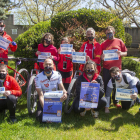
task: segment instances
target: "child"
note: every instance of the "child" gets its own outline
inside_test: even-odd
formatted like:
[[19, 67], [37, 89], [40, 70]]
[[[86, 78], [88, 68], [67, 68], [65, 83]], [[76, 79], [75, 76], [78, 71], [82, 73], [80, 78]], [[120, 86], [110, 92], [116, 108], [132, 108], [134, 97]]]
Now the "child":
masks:
[[[58, 51], [59, 57], [58, 62], [59, 60], [58, 67], [58, 71], [61, 73], [62, 77], [63, 84], [66, 90], [68, 90], [69, 85], [72, 79], [73, 73], [73, 65], [72, 61], [64, 57], [67, 56], [65, 57], [69, 57], [72, 55], [68, 54], [60, 54], [61, 49], [60, 47]], [[63, 37], [61, 41], [61, 44], [69, 44], [69, 41], [67, 37]]]

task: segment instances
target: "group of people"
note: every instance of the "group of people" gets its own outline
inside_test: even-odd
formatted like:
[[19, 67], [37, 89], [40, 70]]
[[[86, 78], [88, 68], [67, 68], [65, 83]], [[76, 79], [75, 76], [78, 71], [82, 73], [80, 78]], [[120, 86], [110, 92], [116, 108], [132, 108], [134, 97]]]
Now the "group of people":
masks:
[[[119, 39], [114, 37], [115, 31], [114, 27], [109, 26], [105, 29], [105, 33], [107, 38], [101, 45], [95, 40], [95, 30], [92, 28], [88, 28], [86, 32], [87, 41], [83, 43], [81, 47], [79, 52], [86, 52], [86, 64], [81, 64], [79, 69], [84, 73], [79, 76], [76, 82], [76, 93], [77, 95], [74, 101], [74, 111], [80, 113], [81, 116], [84, 116], [88, 110], [91, 110], [91, 114], [96, 118], [97, 118], [99, 114], [98, 110], [105, 107], [105, 113], [110, 113], [109, 109], [111, 92], [113, 91], [113, 103], [117, 108], [121, 107], [115, 97], [114, 83], [116, 88], [120, 87], [134, 89], [135, 93], [131, 97], [134, 101], [122, 101], [122, 109], [128, 109], [134, 105], [137, 95], [140, 91], [140, 83], [138, 78], [134, 77], [129, 74], [125, 74], [127, 81], [126, 83], [121, 72], [121, 65], [122, 61], [121, 58], [127, 55], [127, 49], [123, 41]], [[63, 102], [67, 99], [67, 91], [73, 75], [73, 64], [71, 60], [66, 58], [68, 57], [72, 58], [71, 54], [61, 54], [61, 46], [58, 50], [54, 47], [53, 36], [51, 33], [45, 33], [42, 38], [41, 42], [38, 46], [38, 51], [36, 52], [36, 56], [41, 55], [42, 52], [46, 52], [51, 53], [51, 56], [44, 61], [39, 63], [40, 73], [36, 76], [35, 80], [35, 84], [36, 88], [39, 98], [37, 109], [37, 120], [42, 121], [42, 115], [44, 103], [44, 93], [50, 91], [63, 90], [63, 95], [60, 100]], [[6, 93], [2, 94], [8, 98], [0, 100], [0, 112], [4, 109], [8, 108], [10, 113], [10, 121], [15, 122], [16, 120], [15, 115], [15, 111], [17, 99], [22, 93], [21, 89], [15, 79], [8, 75], [6, 66], [7, 62], [4, 64], [0, 64], [0, 85], [5, 87], [5, 92]], [[81, 82], [101, 83], [100, 84], [99, 99], [97, 108], [91, 109], [83, 108], [79, 108], [79, 102], [81, 86]], [[119, 60], [104, 61], [104, 57], [103, 50], [111, 50], [113, 49], [118, 49], [117, 53], [119, 57]], [[5, 25], [3, 21], [0, 21], [0, 36], [4, 37], [11, 41], [9, 46], [12, 51], [16, 51], [17, 47], [16, 43], [12, 41], [12, 39], [8, 36], [4, 30]], [[0, 57], [7, 58], [8, 50], [4, 50], [0, 47]], [[66, 37], [62, 37], [61, 44], [70, 44], [70, 40]], [[100, 75], [101, 69], [101, 59], [103, 62], [103, 80]], [[56, 71], [55, 61], [59, 61], [57, 67], [58, 71]], [[71, 51], [75, 51], [74, 49]]]

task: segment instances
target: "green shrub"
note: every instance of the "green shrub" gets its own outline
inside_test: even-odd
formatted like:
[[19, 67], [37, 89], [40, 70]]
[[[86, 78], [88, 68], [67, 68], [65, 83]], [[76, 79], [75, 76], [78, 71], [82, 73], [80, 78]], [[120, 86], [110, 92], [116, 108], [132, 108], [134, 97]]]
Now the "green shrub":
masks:
[[[50, 28], [50, 21], [44, 21], [46, 22], [41, 22], [35, 25], [28, 30], [22, 34], [21, 34], [17, 37], [15, 41], [18, 45], [18, 47], [15, 53], [14, 52], [15, 57], [33, 58], [35, 58], [35, 52], [36, 52], [38, 48], [38, 44], [40, 44], [41, 40], [42, 37], [44, 33], [49, 32]], [[33, 64], [35, 63], [31, 62], [22, 62], [21, 66], [20, 64], [19, 67], [19, 68], [23, 67], [28, 69], [28, 70], [33, 68]]]
[[[80, 10], [73, 11], [69, 11], [60, 13], [53, 17], [51, 21], [51, 32], [54, 36], [55, 40], [55, 45], [58, 49], [59, 45], [58, 43], [59, 41], [61, 36], [63, 36], [66, 31], [73, 27], [74, 28], [78, 28], [78, 24], [75, 22], [80, 22], [80, 26], [84, 28], [91, 27], [93, 27], [94, 28], [96, 32], [103, 32], [104, 28], [110, 25], [114, 27], [116, 31], [115, 32], [115, 37], [122, 39], [125, 43], [125, 34], [124, 36], [125, 30], [121, 20], [114, 15], [109, 12], [101, 10], [96, 10], [82, 9], [78, 9]], [[97, 40], [101, 37], [99, 35]], [[105, 37], [105, 35], [102, 36]]]
[[129, 47], [131, 46], [132, 42], [132, 36], [128, 33], [125, 32], [125, 45]]
[[130, 71], [134, 71], [136, 74], [136, 78], [137, 76], [140, 80], [140, 74], [139, 76], [140, 70], [140, 63], [136, 61], [131, 59], [132, 58], [125, 58], [125, 56], [122, 60], [122, 70], [125, 69], [129, 69]]

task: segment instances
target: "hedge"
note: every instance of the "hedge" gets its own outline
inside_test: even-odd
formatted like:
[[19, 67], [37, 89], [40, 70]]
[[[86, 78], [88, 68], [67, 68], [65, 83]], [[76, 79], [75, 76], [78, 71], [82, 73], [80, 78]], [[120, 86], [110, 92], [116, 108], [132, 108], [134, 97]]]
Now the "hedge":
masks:
[[[40, 22], [32, 27], [28, 30], [22, 34], [19, 35], [15, 40], [15, 41], [18, 45], [18, 47], [15, 53], [14, 52], [15, 57], [33, 58], [35, 58], [35, 52], [36, 52], [38, 48], [38, 44], [40, 44], [41, 40], [42, 37], [44, 33], [49, 32], [50, 28], [50, 21], [46, 21], [44, 22]], [[19, 68], [23, 67], [28, 69], [28, 70], [33, 68], [33, 62], [22, 62], [21, 66], [20, 64], [19, 67]]]
[[[66, 23], [68, 23], [72, 26], [76, 25], [75, 24], [72, 19], [76, 19], [79, 22], [81, 22], [81, 25], [79, 26], [84, 27], [86, 25], [88, 27], [92, 27], [96, 30], [94, 31], [101, 31], [106, 27], [101, 27], [97, 25], [97, 21], [103, 24], [104, 23], [106, 24], [108, 22], [112, 20], [112, 22], [110, 22], [110, 25], [114, 27], [116, 31], [115, 32], [115, 37], [122, 39], [125, 43], [125, 29], [123, 25], [121, 20], [117, 17], [109, 12], [102, 10], [96, 10], [82, 9], [78, 9], [80, 10], [72, 11], [62, 12], [53, 17], [51, 21], [51, 28], [50, 32], [54, 35], [55, 40], [55, 46], [58, 47], [59, 47], [58, 41], [59, 42], [60, 35], [58, 35], [57, 30], [58, 32], [63, 29], [65, 31], [67, 30]], [[105, 25], [107, 26], [109, 25]]]

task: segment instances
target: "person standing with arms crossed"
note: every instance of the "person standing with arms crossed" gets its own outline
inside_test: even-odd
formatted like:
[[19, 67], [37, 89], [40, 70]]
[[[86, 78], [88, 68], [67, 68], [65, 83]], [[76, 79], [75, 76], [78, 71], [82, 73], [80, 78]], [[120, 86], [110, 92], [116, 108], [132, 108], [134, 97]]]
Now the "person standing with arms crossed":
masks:
[[[115, 66], [119, 68], [121, 71], [122, 65], [122, 60], [121, 58], [125, 56], [127, 56], [127, 49], [125, 45], [122, 40], [114, 37], [115, 33], [115, 30], [113, 26], [108, 26], [105, 30], [105, 35], [106, 33], [107, 40], [104, 41], [101, 45], [102, 53], [101, 58], [103, 61], [103, 77], [105, 92], [107, 87], [108, 82], [111, 78], [111, 76], [109, 70], [111, 67]], [[117, 54], [118, 52], [119, 60], [114, 60], [104, 61], [104, 56], [103, 51], [106, 50], [111, 50], [114, 49], [118, 49]], [[113, 93], [113, 97], [112, 95], [114, 105], [118, 108], [122, 107], [117, 103], [119, 102], [115, 100], [115, 93]]]

